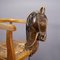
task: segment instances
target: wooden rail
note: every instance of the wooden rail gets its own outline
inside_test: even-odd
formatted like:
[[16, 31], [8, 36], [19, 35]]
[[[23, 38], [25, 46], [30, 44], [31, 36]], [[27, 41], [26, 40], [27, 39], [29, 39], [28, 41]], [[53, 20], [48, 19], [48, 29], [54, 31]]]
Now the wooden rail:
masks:
[[0, 23], [0, 29], [4, 30], [15, 31], [16, 31], [16, 27], [15, 26], [10, 24], [6, 24]]
[[4, 18], [0, 18], [0, 23], [3, 22], [11, 22], [18, 23], [22, 23], [26, 24], [26, 20], [20, 19], [14, 19]]

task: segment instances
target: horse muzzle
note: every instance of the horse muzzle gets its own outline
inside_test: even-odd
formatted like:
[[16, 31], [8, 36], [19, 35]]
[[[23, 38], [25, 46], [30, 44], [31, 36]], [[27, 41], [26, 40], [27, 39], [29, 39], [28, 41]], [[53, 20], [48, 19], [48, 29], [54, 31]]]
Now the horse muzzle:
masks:
[[45, 41], [46, 39], [46, 33], [42, 32], [41, 34], [40, 32], [40, 41]]
[[39, 32], [38, 35], [37, 40], [40, 41], [45, 41], [47, 36], [45, 32]]

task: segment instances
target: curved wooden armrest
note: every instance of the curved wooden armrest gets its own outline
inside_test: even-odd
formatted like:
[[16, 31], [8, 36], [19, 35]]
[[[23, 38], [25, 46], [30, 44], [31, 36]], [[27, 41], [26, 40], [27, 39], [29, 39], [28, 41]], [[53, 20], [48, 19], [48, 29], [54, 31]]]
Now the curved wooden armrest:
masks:
[[0, 23], [0, 29], [4, 30], [15, 31], [16, 29], [16, 27], [14, 25], [10, 24], [6, 24]]
[[2, 18], [1, 20], [0, 18], [0, 23], [3, 22], [13, 22], [18, 23], [22, 23], [26, 24], [26, 20], [20, 19], [12, 19], [6, 18]]

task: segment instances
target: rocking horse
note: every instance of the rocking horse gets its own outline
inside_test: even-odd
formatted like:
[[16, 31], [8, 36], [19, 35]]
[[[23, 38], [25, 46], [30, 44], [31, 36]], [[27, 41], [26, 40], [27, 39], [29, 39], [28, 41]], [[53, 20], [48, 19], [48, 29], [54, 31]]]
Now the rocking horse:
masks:
[[[18, 19], [0, 19], [0, 29], [5, 30], [6, 30], [6, 44], [5, 42], [1, 43], [0, 44], [0, 60], [23, 60], [27, 57], [30, 57], [31, 56], [36, 52], [39, 45], [39, 41], [45, 41], [46, 40], [46, 36], [47, 22], [47, 18], [45, 14], [45, 8], [43, 7], [41, 7], [39, 12], [32, 12], [27, 18], [27, 22], [26, 20]], [[26, 42], [14, 41], [13, 40], [13, 35], [12, 35], [15, 30], [16, 32], [16, 26], [12, 24], [13, 22], [16, 23], [22, 23], [26, 24]], [[10, 24], [6, 25], [8, 24], [3, 24], [4, 22], [9, 22]]]

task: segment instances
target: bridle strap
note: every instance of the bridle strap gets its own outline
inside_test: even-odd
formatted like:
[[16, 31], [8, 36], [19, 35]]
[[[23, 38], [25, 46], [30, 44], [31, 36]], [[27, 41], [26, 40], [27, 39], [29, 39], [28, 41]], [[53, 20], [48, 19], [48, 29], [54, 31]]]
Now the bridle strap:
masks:
[[35, 39], [33, 43], [29, 46], [26, 47], [29, 48], [30, 48], [36, 43], [37, 39], [39, 33], [36, 33]]

